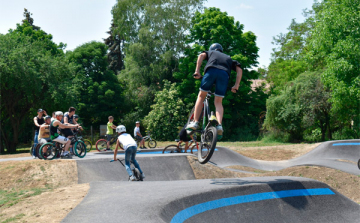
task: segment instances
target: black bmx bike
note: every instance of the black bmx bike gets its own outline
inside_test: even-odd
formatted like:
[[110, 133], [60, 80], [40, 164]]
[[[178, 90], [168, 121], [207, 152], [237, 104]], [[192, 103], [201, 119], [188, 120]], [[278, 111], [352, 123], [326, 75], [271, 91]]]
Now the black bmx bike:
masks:
[[[130, 160], [130, 165], [132, 173], [136, 180], [134, 181], [143, 181], [143, 178], [138, 168], [137, 169], [131, 161]], [[125, 167], [124, 163], [122, 161], [126, 160], [124, 158], [123, 160], [117, 159], [117, 161], [118, 161], [123, 165], [121, 166]], [[114, 160], [109, 161], [112, 162], [116, 160]]]
[[[213, 92], [209, 91], [203, 103], [203, 107], [200, 116], [199, 121], [200, 127], [198, 130], [194, 130], [189, 134], [195, 134], [200, 135], [200, 147], [198, 150], [198, 160], [202, 165], [208, 162], [214, 153], [217, 141], [217, 131], [216, 126], [219, 124], [215, 116], [213, 111], [210, 111], [209, 100], [214, 94]], [[187, 125], [192, 121], [194, 121], [194, 116], [195, 106], [190, 113], [187, 123]]]

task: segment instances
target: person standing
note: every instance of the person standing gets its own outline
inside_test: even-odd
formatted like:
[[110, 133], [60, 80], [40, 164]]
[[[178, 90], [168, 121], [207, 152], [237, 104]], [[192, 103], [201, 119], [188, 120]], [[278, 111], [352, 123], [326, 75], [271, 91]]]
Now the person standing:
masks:
[[113, 123], [114, 118], [112, 117], [114, 116], [109, 116], [108, 118], [107, 129], [106, 136], [105, 134], [107, 141], [107, 149], [105, 150], [110, 151], [111, 151], [110, 146], [110, 141], [112, 137], [113, 133], [113, 129], [116, 129], [116, 127]]
[[[38, 143], [39, 129], [41, 125], [45, 123], [45, 119], [44, 121], [43, 116], [44, 114], [47, 115], [45, 110], [44, 110], [40, 108], [37, 112], [37, 116], [33, 119], [35, 126], [35, 132], [34, 143], [34, 147], [35, 149], [36, 148]], [[35, 160], [36, 156], [36, 150], [34, 149], [33, 152], [32, 156]]]
[[142, 136], [140, 130], [140, 122], [138, 121], [136, 121], [136, 127], [134, 129], [134, 136], [137, 141], [140, 142], [140, 148], [142, 149], [146, 149], [146, 147], [144, 145], [145, 141]]

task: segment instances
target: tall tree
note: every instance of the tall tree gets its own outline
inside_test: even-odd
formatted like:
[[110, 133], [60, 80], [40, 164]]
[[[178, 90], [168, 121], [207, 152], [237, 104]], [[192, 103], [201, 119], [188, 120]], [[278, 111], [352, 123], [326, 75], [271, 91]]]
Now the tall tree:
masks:
[[110, 31], [108, 31], [109, 37], [105, 39], [104, 38], [104, 43], [107, 45], [108, 49], [107, 58], [108, 56], [109, 68], [116, 74], [124, 68], [123, 56], [124, 40], [121, 36], [117, 35], [114, 31], [115, 30], [115, 26], [113, 22], [111, 24]]
[[316, 14], [315, 18], [317, 22], [312, 32], [313, 34], [308, 46], [309, 52], [307, 55], [308, 62], [313, 65], [312, 69], [318, 69], [317, 64], [324, 64], [325, 69], [322, 78], [326, 86], [330, 87], [331, 91], [331, 99], [333, 110], [337, 115], [337, 119], [341, 120], [344, 124], [350, 126], [352, 121], [354, 122], [353, 129], [357, 132], [357, 136], [360, 137], [360, 62], [360, 31], [359, 27], [360, 21], [360, 4], [358, 0], [323, 0], [321, 10]]
[[119, 74], [119, 78], [126, 84], [125, 95], [134, 109], [131, 115], [137, 114], [138, 118], [143, 117], [148, 114], [156, 92], [162, 89], [163, 79], [173, 80], [173, 74], [178, 68], [178, 60], [184, 49], [186, 33], [190, 26], [191, 18], [194, 12], [202, 7], [203, 0], [165, 0], [161, 1], [155, 0], [121, 0], [112, 8], [113, 20], [115, 25], [114, 32], [119, 36], [124, 37], [124, 51], [125, 57], [124, 61], [125, 67]]
[[66, 55], [68, 60], [76, 65], [76, 69], [77, 75], [83, 76], [85, 77], [81, 83], [80, 95], [76, 98], [77, 104], [77, 113], [81, 116], [84, 126], [96, 125], [97, 126], [107, 122], [109, 115], [114, 116], [115, 119], [119, 121], [121, 116], [126, 109], [123, 103], [122, 88], [114, 72], [109, 68], [109, 64], [107, 58], [107, 48], [104, 43], [92, 41], [92, 42], [86, 43], [78, 47], [73, 51], [68, 51]]

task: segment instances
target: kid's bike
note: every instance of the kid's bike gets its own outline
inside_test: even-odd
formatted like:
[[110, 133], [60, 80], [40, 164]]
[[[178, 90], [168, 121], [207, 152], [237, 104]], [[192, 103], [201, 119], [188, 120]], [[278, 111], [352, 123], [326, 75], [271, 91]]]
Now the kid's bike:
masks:
[[[136, 181], [143, 181], [143, 178], [139, 170], [139, 168], [138, 170], [130, 160], [130, 165], [134, 178], [135, 176]], [[117, 159], [117, 161], [118, 161], [123, 165], [121, 166], [125, 167], [124, 163], [122, 161], [126, 160], [124, 158], [123, 160]], [[113, 162], [116, 160], [112, 160], [109, 162]]]
[[90, 152], [92, 148], [92, 144], [90, 140], [86, 139], [83, 139], [83, 136], [82, 136], [80, 131], [78, 131], [78, 139], [82, 140], [84, 143], [86, 147], [87, 152]]
[[[103, 138], [104, 139], [100, 139], [96, 142], [95, 147], [99, 152], [102, 151], [106, 150], [107, 148], [107, 141], [108, 143], [107, 139]], [[117, 136], [115, 135], [113, 135], [110, 140], [109, 146], [110, 144], [110, 146], [114, 144], [115, 142], [116, 144]]]
[[156, 148], [157, 144], [156, 140], [155, 140], [151, 138], [151, 134], [149, 131], [148, 134], [142, 138], [146, 141], [144, 142], [148, 142], [148, 147], [154, 149], [152, 148]]
[[[163, 154], [166, 153], [182, 153], [182, 152], [186, 153], [188, 151], [186, 150], [185, 149], [185, 144], [183, 141], [183, 143], [175, 145], [170, 145], [166, 146], [162, 152]], [[191, 154], [193, 154], [193, 152], [199, 150], [199, 144], [198, 142], [194, 140], [190, 140], [188, 150], [190, 150]], [[181, 140], [177, 139], [174, 141], [178, 142]]]
[[[203, 108], [199, 120], [200, 128], [191, 132], [190, 134], [196, 134], [200, 135], [200, 147], [198, 150], [198, 160], [201, 164], [205, 164], [209, 161], [213, 154], [216, 146], [217, 140], [217, 130], [215, 126], [219, 124], [215, 116], [213, 111], [210, 111], [209, 100], [214, 93], [209, 91], [203, 103]], [[187, 125], [192, 121], [194, 121], [194, 116], [195, 106], [190, 113], [187, 123]]]

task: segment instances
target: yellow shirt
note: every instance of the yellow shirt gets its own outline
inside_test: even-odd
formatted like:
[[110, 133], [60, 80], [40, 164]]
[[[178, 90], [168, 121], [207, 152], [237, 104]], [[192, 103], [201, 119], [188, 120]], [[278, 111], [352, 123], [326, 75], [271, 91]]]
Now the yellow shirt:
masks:
[[113, 125], [113, 123], [112, 122], [108, 122], [107, 125], [107, 130], [106, 134], [109, 135], [113, 135], [113, 129], [111, 128]]

